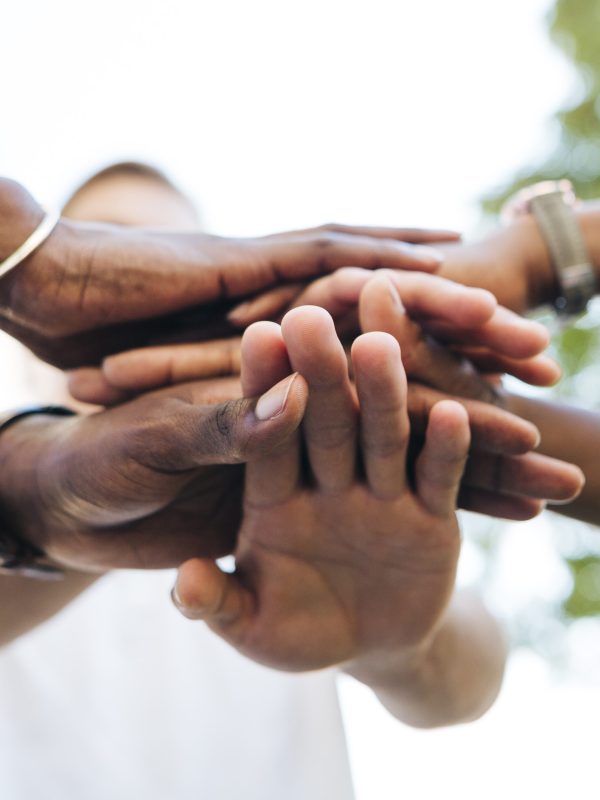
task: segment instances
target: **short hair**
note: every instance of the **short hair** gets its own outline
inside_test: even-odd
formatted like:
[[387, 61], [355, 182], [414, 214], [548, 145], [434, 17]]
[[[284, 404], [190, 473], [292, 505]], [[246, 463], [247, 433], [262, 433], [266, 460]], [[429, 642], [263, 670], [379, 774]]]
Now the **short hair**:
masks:
[[70, 204], [82, 193], [96, 183], [109, 178], [124, 176], [130, 176], [139, 177], [155, 181], [163, 185], [187, 200], [186, 196], [183, 192], [162, 170], [149, 164], [133, 161], [124, 161], [111, 164], [95, 172], [81, 183], [68, 197], [63, 206], [63, 213], [67, 210]]

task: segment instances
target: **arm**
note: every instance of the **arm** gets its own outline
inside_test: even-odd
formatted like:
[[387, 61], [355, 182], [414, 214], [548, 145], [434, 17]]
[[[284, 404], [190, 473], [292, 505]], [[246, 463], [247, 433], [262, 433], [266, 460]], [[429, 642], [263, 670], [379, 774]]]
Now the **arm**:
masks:
[[[551, 301], [556, 295], [557, 287], [548, 252], [537, 223], [532, 215], [526, 215], [478, 242], [440, 246], [446, 256], [440, 271], [441, 275], [466, 285], [488, 289], [495, 295], [501, 304], [519, 313], [523, 313]], [[600, 201], [580, 205], [575, 212], [581, 228], [590, 259], [597, 272], [600, 287]]]
[[465, 591], [455, 593], [438, 629], [427, 646], [409, 656], [403, 653], [389, 654], [387, 658], [350, 667], [346, 671], [372, 688], [380, 701], [395, 716], [413, 727], [426, 728], [475, 720], [484, 714], [496, 699], [502, 683], [507, 652], [507, 646], [499, 623], [487, 610], [478, 596]]
[[[501, 685], [505, 655], [503, 636], [477, 600], [468, 595], [453, 596], [460, 537], [454, 512], [457, 491], [469, 447], [468, 417], [461, 405], [447, 400], [432, 408], [424, 446], [415, 463], [415, 487], [406, 477], [406, 461], [409, 426], [406, 405], [406, 384], [396, 340], [379, 332], [365, 334], [355, 341], [351, 355], [359, 402], [352, 392], [345, 353], [327, 313], [317, 308], [299, 308], [285, 316], [281, 328], [273, 323], [258, 323], [247, 331], [242, 344], [242, 378], [247, 393], [258, 391], [292, 366], [310, 386], [301, 444], [296, 432], [271, 457], [247, 465], [244, 513], [236, 549], [236, 574], [225, 574], [209, 559], [193, 559], [181, 567], [173, 600], [188, 617], [204, 619], [213, 630], [248, 657], [280, 670], [308, 670], [337, 665], [370, 686], [396, 717], [416, 726], [453, 724], [475, 718], [489, 708]], [[304, 451], [311, 475], [307, 481], [300, 454]], [[362, 470], [356, 470], [356, 444], [362, 453]]]
[[[232, 331], [223, 316], [234, 298], [250, 297], [269, 286], [301, 280], [334, 270], [349, 263], [370, 267], [385, 266], [395, 269], [436, 270], [442, 257], [429, 247], [407, 243], [404, 238], [417, 242], [449, 237], [447, 233], [404, 230], [351, 228], [331, 226], [250, 239], [217, 237], [201, 233], [178, 233], [123, 226], [80, 223], [62, 219], [48, 239], [29, 257], [0, 280], [0, 326], [30, 347], [40, 357], [63, 368], [97, 363], [105, 355], [128, 346], [143, 346], [150, 341], [213, 338], [217, 331]], [[24, 188], [11, 181], [0, 179], [0, 262], [12, 253], [35, 229], [43, 217], [43, 211]]]
[[66, 571], [63, 579], [59, 581], [37, 581], [29, 578], [0, 575], [0, 647], [7, 644], [55, 615], [99, 578], [99, 576], [73, 571]]
[[266, 403], [238, 399], [215, 404], [216, 385], [191, 384], [137, 399], [118, 408], [85, 417], [60, 418], [41, 414], [21, 419], [0, 434], [0, 505], [11, 534], [36, 546], [65, 571], [64, 580], [50, 583], [1, 574], [0, 579], [0, 644], [4, 644], [46, 620], [61, 609], [105, 571], [115, 568], [159, 568], [175, 566], [193, 555], [230, 553], [240, 515], [241, 471], [233, 465], [267, 452], [300, 423], [305, 400], [300, 387], [286, 393], [287, 382], [274, 389], [281, 402], [278, 410], [271, 399]]
[[549, 456], [576, 464], [583, 472], [586, 482], [580, 495], [567, 505], [552, 506], [553, 510], [561, 513], [600, 526], [600, 470], [598, 465], [600, 449], [600, 414], [557, 403], [508, 394], [506, 400], [508, 410], [532, 422], [539, 429], [541, 436], [540, 451]]

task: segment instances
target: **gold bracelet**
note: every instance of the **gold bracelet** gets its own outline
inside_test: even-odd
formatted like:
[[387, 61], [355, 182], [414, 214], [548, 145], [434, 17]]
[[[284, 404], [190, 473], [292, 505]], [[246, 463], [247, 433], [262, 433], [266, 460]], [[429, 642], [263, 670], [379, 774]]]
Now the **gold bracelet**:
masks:
[[31, 235], [13, 253], [0, 263], [0, 278], [3, 277], [21, 263], [48, 238], [56, 226], [60, 218], [59, 212], [48, 212], [41, 222]]

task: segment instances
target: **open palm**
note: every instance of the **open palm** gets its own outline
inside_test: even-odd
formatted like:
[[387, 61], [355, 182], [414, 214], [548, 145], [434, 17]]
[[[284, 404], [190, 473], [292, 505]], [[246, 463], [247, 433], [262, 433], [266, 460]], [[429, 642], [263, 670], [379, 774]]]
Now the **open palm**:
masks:
[[226, 575], [209, 559], [194, 559], [181, 567], [175, 598], [188, 616], [204, 618], [216, 632], [249, 657], [280, 669], [303, 670], [350, 662], [378, 652], [418, 648], [436, 631], [452, 592], [460, 543], [454, 505], [469, 446], [467, 412], [457, 403], [443, 400], [431, 411], [425, 444], [416, 461], [414, 479], [407, 477], [407, 451], [410, 430], [406, 405], [406, 382], [397, 342], [386, 333], [367, 333], [356, 340], [352, 353], [356, 392], [350, 382], [346, 357], [329, 315], [322, 308], [306, 307], [289, 312], [281, 324], [257, 323], [244, 336], [242, 357], [244, 393], [253, 394], [292, 371], [300, 373], [295, 380], [308, 382], [309, 400], [302, 428], [268, 456], [247, 466], [243, 518], [236, 550], [236, 573]]

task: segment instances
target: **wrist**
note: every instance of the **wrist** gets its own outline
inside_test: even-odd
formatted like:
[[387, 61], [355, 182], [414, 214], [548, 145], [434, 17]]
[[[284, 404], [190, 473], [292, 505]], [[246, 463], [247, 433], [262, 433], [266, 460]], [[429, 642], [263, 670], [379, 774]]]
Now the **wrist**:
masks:
[[400, 720], [416, 727], [428, 728], [470, 721], [479, 717], [492, 705], [501, 687], [506, 659], [506, 644], [502, 630], [480, 600], [469, 592], [455, 593], [440, 623], [430, 639], [411, 652], [396, 653], [396, 663], [392, 657], [366, 669], [351, 667], [348, 672], [371, 687], [384, 706]]
[[[565, 289], [561, 287], [556, 270], [553, 265], [551, 252], [538, 221], [533, 213], [525, 213], [512, 222], [508, 229], [523, 257], [523, 266], [526, 277], [527, 294], [526, 299], [526, 310], [540, 306], [553, 304], [558, 298], [563, 296]], [[583, 240], [589, 261], [595, 270], [597, 280], [600, 281], [600, 205], [596, 203], [581, 203], [573, 209]]]
[[522, 311], [532, 309], [552, 302], [559, 290], [558, 282], [551, 261], [549, 252], [535, 217], [531, 214], [526, 214], [512, 222], [506, 230], [507, 235], [512, 239], [514, 252], [518, 254], [524, 279], [525, 292]]
[[575, 209], [575, 214], [580, 226], [591, 264], [594, 268], [597, 278], [600, 284], [600, 202], [596, 201], [595, 202], [581, 203]]
[[423, 679], [428, 670], [437, 632], [437, 628], [431, 635], [416, 644], [387, 649], [369, 653], [363, 654], [342, 666], [342, 671], [368, 686], [378, 694], [393, 693], [396, 698], [400, 693], [410, 695], [414, 692], [415, 688], [423, 683]]
[[0, 263], [17, 249], [32, 232], [44, 217], [44, 213], [41, 207], [25, 189], [14, 181], [0, 178]]
[[[59, 317], [55, 287], [65, 268], [64, 223], [60, 220], [33, 251], [5, 275], [0, 278], [0, 317], [31, 330], [39, 329], [43, 333], [43, 327], [37, 324], [37, 309], [46, 305], [46, 297], [51, 296], [55, 306], [53, 315]], [[0, 178], [0, 263], [20, 249], [37, 230], [44, 219], [48, 217], [42, 208], [24, 188], [13, 181]]]
[[55, 449], [57, 439], [63, 436], [63, 432], [72, 425], [74, 420], [40, 413], [22, 418], [0, 433], [0, 505], [4, 516], [9, 522], [12, 533], [21, 540], [47, 553], [51, 548], [52, 491], [51, 486], [55, 478], [55, 459], [51, 456]]

